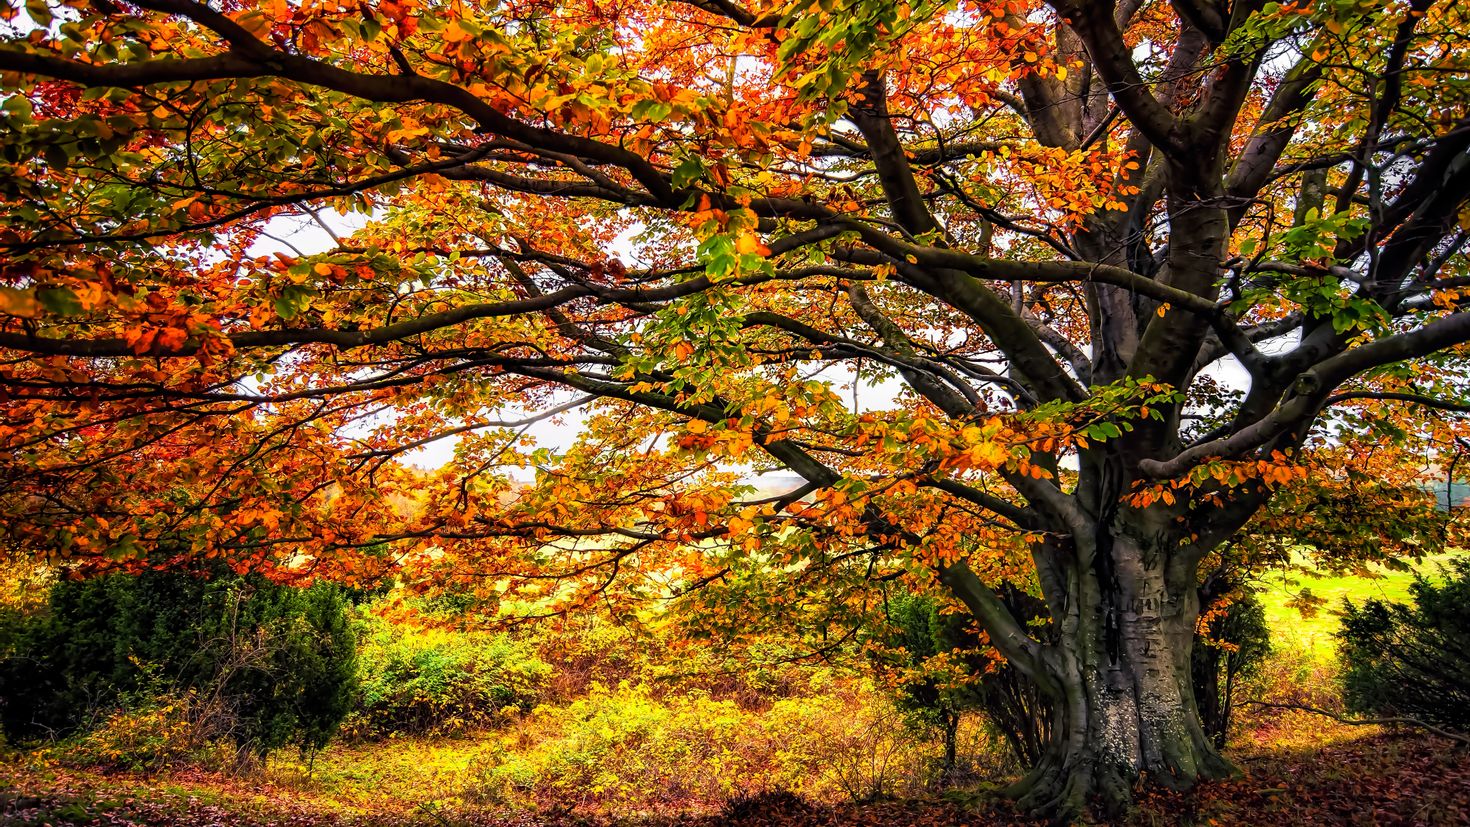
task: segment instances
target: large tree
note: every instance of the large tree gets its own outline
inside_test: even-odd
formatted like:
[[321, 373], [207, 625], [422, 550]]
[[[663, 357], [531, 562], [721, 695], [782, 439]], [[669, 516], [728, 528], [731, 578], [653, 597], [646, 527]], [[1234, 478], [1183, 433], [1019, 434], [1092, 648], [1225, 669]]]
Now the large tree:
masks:
[[[1470, 154], [1470, 21], [1464, 3], [1229, 0], [892, 3], [881, 0], [629, 0], [604, 3], [545, 0], [65, 0], [4, 0], [0, 333], [5, 536], [10, 548], [121, 568], [176, 565], [205, 556], [289, 576], [400, 576], [466, 584], [532, 612], [673, 596], [704, 609], [708, 628], [745, 630], [764, 620], [816, 633], [859, 611], [875, 582], [937, 578], [1053, 704], [1054, 741], [1017, 792], [1028, 807], [1066, 815], [1094, 795], [1120, 806], [1138, 777], [1177, 788], [1230, 771], [1198, 724], [1189, 672], [1201, 563], [1306, 468], [1297, 454], [1388, 416], [1381, 433], [1416, 439], [1436, 429], [1406, 410], [1460, 405]], [[579, 437], [557, 453], [525, 447], [523, 428], [578, 407]], [[996, 593], [1029, 588], [1046, 601], [1045, 625], [1018, 623]], [[320, 222], [334, 243], [305, 252], [273, 238], [293, 219]], [[454, 436], [455, 458], [429, 473], [399, 462], [412, 449]], [[743, 483], [752, 471], [783, 469], [805, 483], [768, 497]], [[511, 485], [508, 466], [537, 468], [533, 485]], [[331, 233], [339, 214], [355, 211], [362, 230]]]

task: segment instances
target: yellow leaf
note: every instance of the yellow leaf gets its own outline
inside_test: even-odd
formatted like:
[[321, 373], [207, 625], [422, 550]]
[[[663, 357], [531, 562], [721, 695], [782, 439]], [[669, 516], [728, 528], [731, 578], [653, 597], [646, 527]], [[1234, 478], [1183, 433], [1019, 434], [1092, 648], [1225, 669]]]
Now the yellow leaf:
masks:
[[754, 233], [748, 232], [740, 234], [737, 240], [737, 251], [741, 254], [754, 254], [758, 253], [764, 255], [770, 251], [762, 245]]
[[1006, 462], [1009, 458], [1009, 454], [1005, 447], [995, 442], [982, 442], [971, 448], [969, 452], [971, 460], [978, 465], [997, 466]]
[[40, 306], [31, 291], [8, 287], [0, 287], [0, 314], [26, 318], [34, 318], [40, 314]]
[[451, 21], [445, 29], [442, 34], [444, 40], [451, 43], [457, 43], [465, 40], [470, 37], [469, 33], [459, 26], [457, 22]]

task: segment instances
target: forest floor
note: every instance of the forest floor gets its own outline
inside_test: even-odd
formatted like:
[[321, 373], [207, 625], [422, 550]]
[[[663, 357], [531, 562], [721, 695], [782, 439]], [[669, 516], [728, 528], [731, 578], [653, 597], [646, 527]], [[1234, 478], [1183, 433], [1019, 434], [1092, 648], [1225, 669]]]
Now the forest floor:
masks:
[[[413, 798], [388, 795], [370, 809], [350, 805], [325, 792], [300, 785], [277, 785], [267, 778], [235, 777], [181, 771], [152, 776], [94, 773], [13, 760], [0, 765], [0, 825], [66, 827], [417, 827], [643, 827], [750, 825], [771, 827], [953, 825], [1016, 825], [1030, 823], [1016, 817], [996, 795], [981, 793], [964, 802], [955, 797], [852, 804], [813, 804], [791, 796], [771, 794], [731, 802], [722, 812], [702, 815], [624, 817], [568, 812], [510, 812], [464, 808], [443, 811], [419, 807]], [[1229, 753], [1243, 773], [1239, 779], [1205, 786], [1189, 795], [1145, 795], [1125, 824], [1147, 827], [1175, 825], [1470, 825], [1470, 751], [1431, 736], [1342, 725], [1294, 711], [1260, 719]]]
[[[997, 779], [976, 791], [853, 804], [806, 800], [780, 791], [739, 797], [719, 807], [724, 793], [698, 802], [672, 789], [654, 799], [668, 804], [654, 811], [610, 794], [588, 800], [625, 801], [618, 809], [535, 810], [490, 803], [482, 789], [485, 770], [515, 754], [513, 741], [488, 734], [468, 737], [405, 737], [383, 741], [334, 744], [305, 766], [284, 752], [248, 776], [179, 768], [152, 773], [102, 772], [56, 758], [55, 751], [7, 752], [0, 746], [0, 827], [512, 827], [722, 827], [727, 824], [760, 827], [923, 827], [1027, 824], [996, 791]], [[1470, 750], [1425, 734], [1346, 725], [1309, 713], [1247, 707], [1236, 717], [1229, 756], [1241, 771], [1240, 777], [1179, 795], [1145, 794], [1123, 824], [1135, 827], [1206, 825], [1470, 825]], [[1304, 577], [1268, 579], [1263, 595], [1278, 654], [1267, 660], [1253, 695], [1281, 702], [1337, 708], [1333, 633], [1338, 626], [1342, 599], [1406, 598], [1413, 574], [1384, 571], [1376, 577]], [[769, 778], [734, 778], [714, 765], [729, 789], [763, 789], [775, 783]], [[1306, 591], [1325, 600], [1317, 614], [1304, 618], [1291, 606]], [[635, 788], [657, 793], [670, 779], [652, 775]], [[734, 731], [750, 735], [739, 727], [758, 718], [728, 713]], [[542, 734], [532, 725], [517, 737], [536, 746]], [[609, 716], [650, 704], [602, 709]], [[641, 778], [635, 761], [621, 770]], [[689, 714], [723, 708], [706, 703]], [[1437, 557], [1424, 567], [1432, 578]], [[693, 771], [683, 766], [669, 778]]]

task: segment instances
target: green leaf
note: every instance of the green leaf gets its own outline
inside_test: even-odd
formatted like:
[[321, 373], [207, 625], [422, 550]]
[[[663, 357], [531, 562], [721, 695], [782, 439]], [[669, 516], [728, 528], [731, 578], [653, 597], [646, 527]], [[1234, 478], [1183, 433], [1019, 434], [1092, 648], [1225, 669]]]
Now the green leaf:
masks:
[[292, 285], [286, 286], [281, 296], [275, 300], [274, 307], [279, 317], [285, 320], [289, 321], [310, 307], [313, 295], [310, 289], [300, 285]]
[[54, 18], [52, 13], [46, 0], [26, 0], [26, 7], [27, 13], [38, 26], [45, 28], [49, 27]]
[[29, 98], [21, 94], [15, 94], [8, 98], [0, 108], [22, 122], [29, 122], [33, 115], [33, 107]]
[[671, 175], [671, 184], [676, 189], [681, 189], [702, 178], [706, 172], [703, 164], [698, 158], [691, 156], [684, 159], [673, 171]]
[[650, 99], [646, 99], [637, 102], [632, 108], [630, 114], [635, 121], [661, 122], [672, 113], [672, 106], [666, 102]]
[[83, 312], [83, 307], [76, 293], [69, 288], [63, 287], [43, 287], [36, 290], [36, 299], [47, 312], [57, 315], [77, 315]]

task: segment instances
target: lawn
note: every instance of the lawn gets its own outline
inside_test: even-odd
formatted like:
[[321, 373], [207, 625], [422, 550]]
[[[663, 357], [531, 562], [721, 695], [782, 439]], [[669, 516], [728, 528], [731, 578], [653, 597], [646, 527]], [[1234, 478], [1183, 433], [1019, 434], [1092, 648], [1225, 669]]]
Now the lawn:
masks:
[[[1308, 576], [1295, 572], [1288, 574], [1274, 572], [1263, 578], [1261, 596], [1273, 643], [1278, 651], [1294, 649], [1309, 653], [1319, 659], [1332, 658], [1335, 653], [1334, 635], [1340, 626], [1344, 598], [1360, 605], [1368, 599], [1410, 602], [1410, 588], [1415, 576], [1413, 572], [1393, 571], [1373, 565], [1375, 577], [1347, 576]], [[1416, 568], [1433, 579], [1442, 565], [1461, 551], [1428, 556]], [[1326, 599], [1319, 610], [1306, 616], [1291, 603], [1305, 591], [1317, 598]]]

